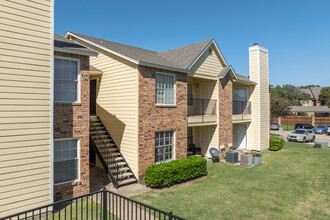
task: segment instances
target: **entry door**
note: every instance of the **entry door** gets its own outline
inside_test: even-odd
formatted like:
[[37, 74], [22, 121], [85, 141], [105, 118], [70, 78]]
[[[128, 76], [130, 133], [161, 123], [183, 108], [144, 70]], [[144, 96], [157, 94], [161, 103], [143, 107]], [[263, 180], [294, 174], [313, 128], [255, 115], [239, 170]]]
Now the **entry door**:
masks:
[[235, 149], [247, 149], [247, 124], [234, 124], [233, 127], [233, 144]]
[[210, 127], [208, 126], [202, 126], [200, 127], [200, 131], [201, 151], [202, 155], [206, 155], [208, 151], [210, 143]]
[[96, 115], [96, 95], [97, 81], [95, 80], [90, 80], [90, 115]]
[[210, 95], [210, 83], [201, 83], [200, 86], [200, 98], [202, 99], [201, 102], [201, 108], [202, 114], [209, 115], [210, 115], [210, 109], [209, 105]]

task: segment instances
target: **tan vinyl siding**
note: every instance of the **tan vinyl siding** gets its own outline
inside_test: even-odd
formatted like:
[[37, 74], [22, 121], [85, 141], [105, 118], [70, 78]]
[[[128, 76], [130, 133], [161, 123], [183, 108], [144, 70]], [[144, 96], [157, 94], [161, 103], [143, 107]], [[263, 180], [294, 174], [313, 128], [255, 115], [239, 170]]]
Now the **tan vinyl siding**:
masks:
[[261, 110], [260, 113], [260, 117], [261, 123], [260, 127], [261, 137], [261, 150], [265, 150], [269, 148], [269, 126], [270, 128], [269, 121], [269, 87], [268, 66], [268, 53], [261, 50], [260, 53], [260, 106]]
[[252, 90], [252, 94], [250, 99], [252, 106], [252, 121], [249, 130], [249, 137], [251, 145], [248, 146], [252, 149], [259, 150], [259, 145], [261, 151], [268, 149], [269, 145], [269, 85], [268, 62], [268, 53], [261, 49], [250, 50], [250, 77], [252, 81], [257, 82], [257, 85]]
[[[135, 175], [138, 175], [138, 74], [136, 66], [133, 66], [127, 62], [104, 51], [100, 51], [98, 57], [91, 57], [91, 65], [99, 69], [103, 72], [102, 77], [99, 83], [99, 89], [97, 97], [97, 115], [99, 116], [117, 145]], [[89, 45], [92, 49], [97, 49], [93, 47]]]
[[[224, 65], [221, 61], [220, 55], [217, 53], [215, 48], [213, 45], [208, 49], [207, 49], [204, 53], [193, 66], [191, 69], [192, 74], [190, 72], [189, 76], [199, 77], [201, 78], [214, 79], [217, 77]], [[210, 55], [209, 50], [210, 49], [212, 49], [212, 53]]]
[[257, 83], [251, 96], [250, 99], [252, 107], [251, 109], [252, 111], [252, 121], [249, 127], [249, 131], [250, 131], [248, 135], [249, 143], [251, 143], [252, 144], [248, 146], [252, 148], [251, 149], [259, 150], [259, 106], [258, 108], [259, 102], [259, 97], [258, 92], [259, 94], [259, 90], [258, 83], [259, 85], [258, 68], [258, 63], [259, 65], [258, 56], [258, 51], [256, 50], [252, 50], [254, 51], [250, 51], [250, 77], [251, 81], [257, 82]]
[[52, 1], [43, 0], [37, 1], [25, 1], [13, 0], [11, 1], [0, 1], [0, 122], [0, 217], [46, 204], [51, 202], [50, 143], [51, 109], [51, 33]]

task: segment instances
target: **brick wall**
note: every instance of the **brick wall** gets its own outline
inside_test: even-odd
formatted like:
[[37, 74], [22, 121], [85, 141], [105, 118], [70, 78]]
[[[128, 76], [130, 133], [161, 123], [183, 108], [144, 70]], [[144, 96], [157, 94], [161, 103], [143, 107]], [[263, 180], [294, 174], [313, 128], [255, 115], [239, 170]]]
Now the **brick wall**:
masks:
[[[139, 169], [138, 174], [139, 181], [143, 180], [144, 173], [147, 167], [155, 164], [155, 132], [158, 131], [174, 129], [175, 131], [175, 157], [178, 158], [186, 157], [187, 153], [187, 76], [183, 73], [174, 72], [153, 68], [140, 66], [139, 70], [139, 130], [138, 137], [139, 146], [138, 152], [139, 156], [138, 165]], [[175, 74], [176, 84], [176, 105], [172, 107], [164, 106], [155, 106], [155, 72], [170, 73]]]
[[[233, 142], [232, 137], [233, 133], [232, 114], [232, 89], [233, 85], [232, 84], [231, 77], [228, 73], [225, 78], [221, 79], [220, 78], [219, 89], [219, 122], [219, 146], [224, 145], [226, 150], [222, 153], [225, 155], [225, 151], [228, 151], [230, 146], [231, 147]], [[222, 157], [222, 154], [220, 154], [220, 157]]]
[[57, 56], [77, 58], [80, 59], [80, 95], [81, 103], [54, 103], [54, 139], [69, 138], [75, 137], [80, 139], [80, 181], [66, 184], [58, 185], [54, 187], [54, 200], [57, 201], [81, 195], [86, 194], [90, 192], [89, 167], [89, 56], [76, 55], [56, 52], [55, 55]]

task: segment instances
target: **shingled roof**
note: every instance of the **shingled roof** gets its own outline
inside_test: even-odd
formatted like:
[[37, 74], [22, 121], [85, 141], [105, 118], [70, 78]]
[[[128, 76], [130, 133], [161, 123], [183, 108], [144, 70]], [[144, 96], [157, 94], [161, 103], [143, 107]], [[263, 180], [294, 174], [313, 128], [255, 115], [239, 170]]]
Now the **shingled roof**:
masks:
[[132, 60], [132, 61], [149, 64], [153, 64], [161, 66], [170, 67], [186, 71], [189, 67], [194, 61], [215, 39], [211, 39], [197, 43], [167, 51], [161, 52], [154, 51], [141, 48], [124, 44], [102, 39], [90, 36], [72, 32], [68, 32], [67, 34], [85, 41], [96, 45], [120, 54]]
[[325, 87], [308, 87], [310, 88], [300, 89], [300, 90], [305, 93], [309, 94], [311, 97], [312, 98], [316, 99], [314, 100], [319, 100], [319, 96], [321, 92], [321, 90]]
[[328, 113], [330, 112], [330, 108], [327, 106], [292, 106], [291, 108], [291, 112], [309, 112], [324, 113]]
[[[108, 50], [117, 55], [119, 55], [126, 59], [142, 65], [151, 64], [159, 66], [174, 68], [185, 72], [189, 71], [189, 69], [193, 64], [213, 42], [218, 51], [223, 63], [227, 66], [218, 75], [225, 75], [228, 70], [232, 66], [228, 66], [220, 51], [215, 43], [214, 39], [211, 39], [196, 43], [182, 47], [162, 52], [153, 51], [133, 46], [111, 41], [98, 38], [82, 34], [71, 32], [67, 32], [67, 36], [71, 36], [98, 47], [105, 50]], [[234, 73], [236, 79], [242, 82], [254, 83], [248, 79], [250, 78]]]
[[73, 42], [55, 33], [54, 34], [54, 49], [55, 51], [72, 53], [77, 54], [87, 55], [92, 56], [97, 56], [98, 53], [93, 50], [86, 47]]

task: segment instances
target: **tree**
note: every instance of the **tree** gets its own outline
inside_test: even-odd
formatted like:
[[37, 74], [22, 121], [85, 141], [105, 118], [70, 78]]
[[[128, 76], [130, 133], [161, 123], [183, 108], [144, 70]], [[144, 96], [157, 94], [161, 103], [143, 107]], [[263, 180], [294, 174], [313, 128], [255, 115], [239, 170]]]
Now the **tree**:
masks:
[[307, 101], [311, 99], [311, 98], [310, 94], [302, 92], [300, 96], [300, 100], [305, 101]]
[[300, 89], [303, 89], [313, 87], [320, 87], [320, 85], [307, 85], [305, 86], [300, 86]]
[[321, 103], [321, 105], [325, 105], [329, 107], [330, 109], [330, 87], [326, 87], [322, 88], [322, 89], [319, 95], [319, 99]]
[[286, 99], [287, 99], [285, 91], [283, 90], [281, 86], [277, 85], [276, 87], [271, 88], [270, 93], [271, 91], [271, 96], [275, 98]]
[[272, 119], [283, 116], [283, 117], [286, 116], [290, 115], [290, 106], [289, 102], [283, 99], [274, 97], [271, 97], [271, 115]]
[[308, 98], [306, 99], [306, 97], [308, 97], [308, 94], [302, 96], [302, 93], [299, 87], [293, 85], [287, 84], [285, 85], [283, 85], [283, 89], [286, 95], [288, 102], [292, 105], [300, 105], [300, 101], [305, 99], [306, 100], [308, 100], [310, 99], [310, 97]]

